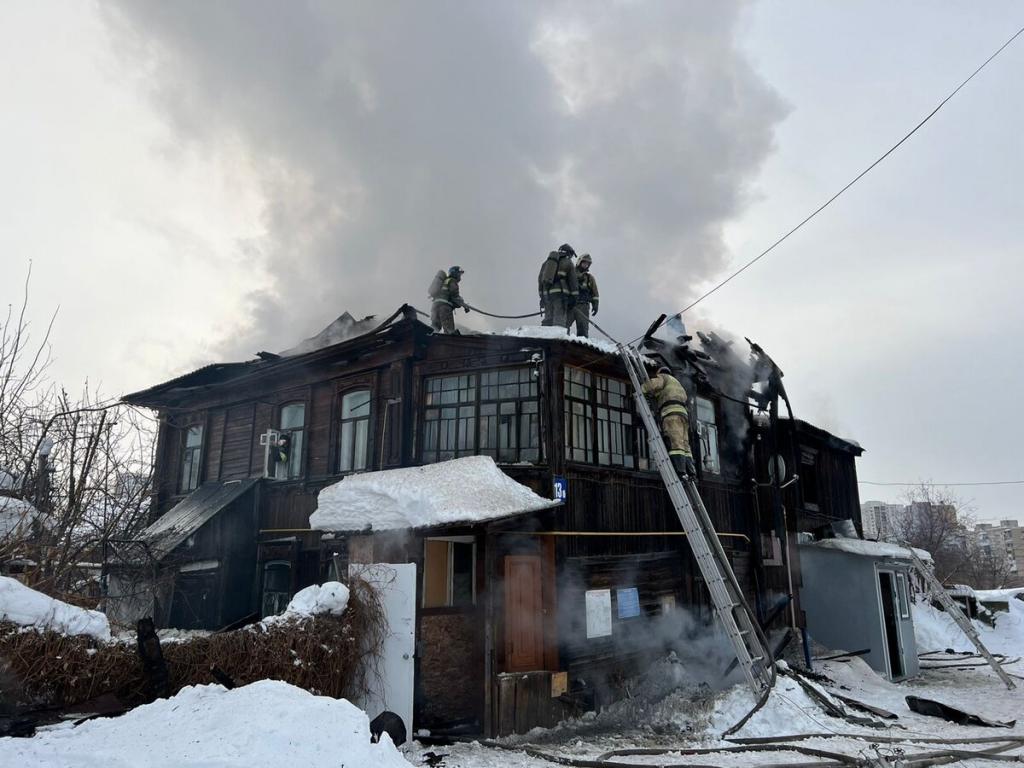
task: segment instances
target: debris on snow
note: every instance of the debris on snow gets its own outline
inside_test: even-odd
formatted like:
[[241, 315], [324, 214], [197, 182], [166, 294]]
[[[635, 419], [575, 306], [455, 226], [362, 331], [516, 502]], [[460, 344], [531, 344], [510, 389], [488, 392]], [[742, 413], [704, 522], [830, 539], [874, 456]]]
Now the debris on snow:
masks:
[[59, 765], [68, 768], [124, 768], [143, 765], [153, 768], [177, 768], [184, 765], [226, 768], [276, 768], [285, 764], [358, 766], [362, 768], [409, 768], [408, 764], [385, 734], [377, 744], [371, 744], [369, 720], [365, 713], [346, 700], [314, 695], [281, 681], [265, 680], [231, 690], [215, 684], [185, 688], [174, 697], [136, 708], [119, 718], [90, 720], [77, 727], [64, 726], [38, 733], [34, 738], [0, 738], [0, 763], [32, 768]]
[[363, 473], [350, 476], [322, 490], [318, 497], [318, 509], [310, 516], [310, 527], [317, 530], [340, 531], [383, 530], [424, 527], [443, 524], [486, 521], [557, 506], [558, 502], [540, 496], [502, 472], [489, 456], [473, 456], [422, 466]]
[[103, 641], [109, 640], [111, 636], [108, 620], [102, 613], [73, 606], [31, 589], [13, 578], [0, 576], [0, 622], [10, 622], [23, 627], [29, 627], [40, 630], [49, 630], [66, 635], [88, 635]]

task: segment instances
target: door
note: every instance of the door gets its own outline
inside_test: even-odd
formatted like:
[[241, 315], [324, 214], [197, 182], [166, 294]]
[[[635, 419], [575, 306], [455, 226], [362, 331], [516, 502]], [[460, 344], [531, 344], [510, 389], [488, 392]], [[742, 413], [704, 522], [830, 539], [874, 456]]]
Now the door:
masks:
[[899, 633], [894, 574], [889, 571], [879, 571], [878, 575], [881, 604], [883, 631], [890, 675], [890, 679], [896, 680], [905, 676]]
[[542, 603], [541, 558], [535, 555], [505, 556], [505, 671], [518, 672], [544, 669], [543, 607]]
[[349, 566], [349, 578], [357, 576], [371, 585], [376, 591], [383, 607], [388, 629], [377, 668], [369, 677], [371, 691], [354, 703], [366, 711], [371, 720], [385, 710], [400, 715], [411, 738], [413, 732], [414, 658], [415, 648], [416, 564], [353, 564]]

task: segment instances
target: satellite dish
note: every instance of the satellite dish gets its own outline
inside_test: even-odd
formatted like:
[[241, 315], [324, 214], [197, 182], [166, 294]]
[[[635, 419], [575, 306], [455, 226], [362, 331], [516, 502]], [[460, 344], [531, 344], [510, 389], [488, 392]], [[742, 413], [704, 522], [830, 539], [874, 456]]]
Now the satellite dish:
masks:
[[785, 461], [781, 455], [776, 454], [769, 460], [768, 469], [769, 477], [772, 482], [780, 485], [785, 481], [787, 474], [787, 470]]

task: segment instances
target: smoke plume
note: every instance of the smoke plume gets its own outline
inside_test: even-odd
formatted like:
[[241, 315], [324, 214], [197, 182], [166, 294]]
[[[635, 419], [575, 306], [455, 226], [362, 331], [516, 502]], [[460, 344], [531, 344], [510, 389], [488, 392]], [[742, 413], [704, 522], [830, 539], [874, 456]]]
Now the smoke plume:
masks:
[[105, 16], [127, 64], [149, 73], [150, 93], [183, 144], [214, 155], [245, 158], [261, 189], [265, 234], [255, 242], [239, 243], [237, 256], [270, 278], [265, 289], [248, 296], [252, 314], [224, 333], [223, 353], [243, 357], [259, 349], [283, 349], [320, 329], [347, 308], [353, 315], [388, 314], [404, 301], [422, 305], [434, 270], [456, 263], [467, 269], [462, 291], [471, 303], [498, 313], [520, 314], [536, 307], [535, 275], [546, 252], [564, 241], [592, 254], [609, 326], [627, 334], [649, 320], [649, 302], [675, 307], [723, 265], [722, 225], [744, 206], [746, 186], [772, 148], [773, 129], [786, 110], [736, 47], [741, 4], [380, 2], [370, 3], [184, 2], [134, 0], [117, 3]]

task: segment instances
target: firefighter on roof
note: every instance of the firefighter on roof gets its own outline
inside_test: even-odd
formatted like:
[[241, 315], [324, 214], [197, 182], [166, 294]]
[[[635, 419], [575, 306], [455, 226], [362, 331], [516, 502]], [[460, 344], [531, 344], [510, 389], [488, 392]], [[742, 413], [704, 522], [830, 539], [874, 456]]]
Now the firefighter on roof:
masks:
[[576, 255], [574, 249], [568, 244], [564, 244], [556, 251], [552, 251], [542, 265], [538, 279], [540, 305], [544, 315], [542, 326], [559, 326], [567, 329], [572, 319], [571, 315], [578, 296], [577, 270], [572, 260]]
[[576, 327], [576, 336], [589, 337], [590, 316], [598, 313], [599, 294], [596, 280], [590, 272], [592, 261], [590, 254], [583, 254], [578, 261], [577, 268], [578, 296], [573, 312], [573, 317]]
[[454, 316], [454, 309], [461, 307], [466, 313], [470, 311], [460, 294], [459, 284], [464, 271], [460, 266], [452, 266], [448, 271], [447, 275], [442, 271], [438, 272], [429, 288], [429, 295], [432, 300], [431, 317], [431, 324], [435, 333], [456, 334]]
[[655, 409], [660, 421], [661, 431], [673, 465], [680, 477], [688, 476], [695, 477], [696, 472], [689, 440], [689, 418], [686, 403], [688, 398], [685, 389], [668, 367], [661, 367], [656, 375], [642, 385], [642, 392], [655, 402]]

